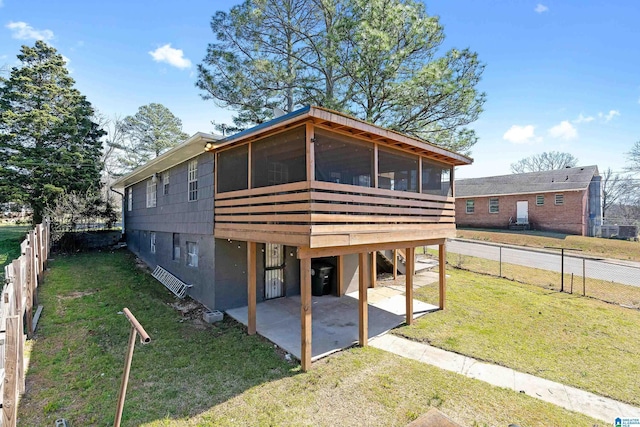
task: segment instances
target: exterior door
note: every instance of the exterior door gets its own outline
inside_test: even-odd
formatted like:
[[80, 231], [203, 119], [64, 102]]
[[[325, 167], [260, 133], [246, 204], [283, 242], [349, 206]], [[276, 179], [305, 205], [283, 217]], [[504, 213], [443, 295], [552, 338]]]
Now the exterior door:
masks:
[[517, 216], [516, 216], [518, 225], [519, 224], [528, 224], [528, 201], [517, 201]]
[[284, 275], [285, 260], [284, 245], [266, 243], [265, 246], [265, 275], [264, 290], [265, 300], [277, 298], [285, 296]]

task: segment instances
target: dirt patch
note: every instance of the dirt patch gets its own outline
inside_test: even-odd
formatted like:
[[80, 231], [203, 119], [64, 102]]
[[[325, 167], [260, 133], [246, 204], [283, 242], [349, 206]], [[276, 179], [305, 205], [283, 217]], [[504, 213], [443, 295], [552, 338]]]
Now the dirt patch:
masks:
[[97, 289], [93, 289], [95, 290], [78, 291], [69, 293], [70, 294], [63, 295], [59, 295], [58, 298], [60, 300], [70, 300], [80, 298], [86, 296], [92, 295], [100, 291]]
[[190, 299], [186, 299], [182, 300], [176, 300], [175, 302], [167, 304], [180, 313], [182, 317], [181, 322], [190, 321], [198, 329], [205, 329], [208, 325], [203, 318], [203, 314], [207, 309], [206, 307], [194, 300]]

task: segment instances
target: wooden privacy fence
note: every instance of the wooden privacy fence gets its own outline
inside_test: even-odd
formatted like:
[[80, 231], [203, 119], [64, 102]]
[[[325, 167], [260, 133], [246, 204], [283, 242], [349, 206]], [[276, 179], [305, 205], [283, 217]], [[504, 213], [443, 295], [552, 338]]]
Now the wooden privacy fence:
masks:
[[0, 299], [0, 385], [1, 391], [0, 396], [2, 407], [2, 427], [11, 427], [16, 426], [18, 402], [25, 389], [24, 354], [25, 339], [32, 337], [41, 309], [37, 304], [37, 289], [42, 280], [42, 275], [49, 255], [50, 241], [50, 230], [48, 224], [39, 224], [30, 232], [21, 244], [21, 256], [5, 266], [5, 282]]

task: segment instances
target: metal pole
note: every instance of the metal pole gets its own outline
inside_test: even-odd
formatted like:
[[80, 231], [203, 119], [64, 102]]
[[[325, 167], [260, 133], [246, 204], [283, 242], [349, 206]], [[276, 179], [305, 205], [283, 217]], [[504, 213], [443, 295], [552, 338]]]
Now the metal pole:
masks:
[[583, 296], [586, 296], [586, 282], [585, 265], [585, 258], [583, 258]]
[[570, 289], [570, 293], [573, 294], [573, 287], [574, 277], [574, 273], [571, 273], [571, 280]]
[[150, 338], [144, 329], [130, 311], [126, 307], [122, 310], [131, 324], [131, 331], [128, 346], [127, 354], [125, 360], [125, 364], [122, 382], [119, 394], [115, 418], [114, 423], [114, 427], [120, 427], [122, 414], [126, 395], [131, 364], [132, 359], [135, 346], [135, 342], [138, 332], [140, 333], [142, 342], [146, 343], [150, 342]]
[[499, 277], [502, 277], [502, 246], [499, 246]]
[[564, 292], [564, 248], [562, 248], [561, 251], [561, 292]]

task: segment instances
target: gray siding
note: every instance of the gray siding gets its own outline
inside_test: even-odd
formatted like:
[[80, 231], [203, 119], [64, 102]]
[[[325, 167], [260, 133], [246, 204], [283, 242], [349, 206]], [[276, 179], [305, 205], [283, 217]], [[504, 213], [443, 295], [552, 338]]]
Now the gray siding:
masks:
[[158, 176], [157, 187], [157, 206], [153, 208], [146, 208], [146, 191], [148, 179], [133, 185], [133, 202], [132, 211], [128, 211], [127, 200], [129, 188], [126, 189], [125, 202], [125, 216], [126, 232], [133, 230], [149, 230], [169, 232], [213, 235], [214, 183], [214, 176], [213, 172], [214, 158], [212, 153], [203, 153], [197, 157], [198, 161], [198, 201], [188, 202], [188, 187], [187, 172], [189, 160], [169, 169], [170, 176], [169, 195], [163, 195], [162, 175]]

